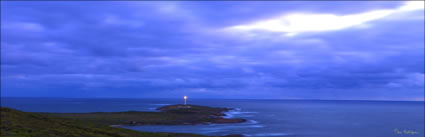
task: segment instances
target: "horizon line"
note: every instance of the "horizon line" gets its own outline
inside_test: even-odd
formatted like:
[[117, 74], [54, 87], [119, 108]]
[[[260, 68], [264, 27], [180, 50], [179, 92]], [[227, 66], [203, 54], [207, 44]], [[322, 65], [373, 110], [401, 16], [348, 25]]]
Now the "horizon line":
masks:
[[[291, 101], [289, 100], [296, 101], [363, 101], [368, 102], [366, 101], [386, 102], [425, 102], [425, 100], [392, 100], [378, 99], [372, 100], [374, 99], [304, 99], [284, 98], [206, 98], [200, 97], [202, 98], [193, 98], [196, 99], [217, 99], [236, 100], [286, 100]], [[151, 97], [142, 97], [138, 98], [124, 97], [27, 97], [9, 96], [0, 96], [0, 98], [53, 98], [72, 99], [181, 99], [179, 98], [171, 98], [155, 97], [157, 98]]]

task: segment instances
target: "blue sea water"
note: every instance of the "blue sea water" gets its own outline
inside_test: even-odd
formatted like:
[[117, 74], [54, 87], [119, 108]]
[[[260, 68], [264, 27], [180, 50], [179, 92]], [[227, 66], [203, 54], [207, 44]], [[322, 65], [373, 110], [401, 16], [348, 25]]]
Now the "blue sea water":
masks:
[[[235, 124], [192, 125], [178, 126], [141, 126], [125, 127], [125, 128], [142, 131], [194, 133], [210, 135], [243, 134], [247, 136], [280, 137], [424, 137], [424, 102], [401, 102], [379, 101], [329, 101], [307, 100], [268, 100], [216, 99], [190, 99], [189, 104], [204, 105], [218, 107], [228, 107], [235, 108], [235, 110], [228, 112], [226, 117], [233, 118], [241, 118], [248, 119], [248, 122]], [[176, 99], [80, 99], [58, 98], [1, 98], [1, 103], [2, 107], [9, 107], [24, 111], [37, 112], [110, 112], [136, 110], [139, 111], [155, 111], [155, 108], [166, 105], [182, 103], [182, 100]]]

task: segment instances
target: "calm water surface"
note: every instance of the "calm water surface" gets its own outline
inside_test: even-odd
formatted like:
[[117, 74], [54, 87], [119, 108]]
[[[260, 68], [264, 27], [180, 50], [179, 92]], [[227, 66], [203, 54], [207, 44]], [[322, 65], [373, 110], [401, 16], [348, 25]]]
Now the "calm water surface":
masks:
[[[228, 112], [226, 117], [243, 118], [248, 119], [248, 122], [236, 124], [219, 124], [187, 126], [141, 126], [125, 127], [133, 130], [157, 132], [171, 132], [194, 133], [209, 135], [242, 134], [247, 136], [282, 137], [424, 137], [424, 102], [399, 102], [365, 101], [312, 101], [290, 100], [241, 100], [219, 99], [190, 99], [189, 104], [236, 108], [234, 111]], [[9, 107], [25, 111], [38, 112], [110, 112], [136, 110], [139, 111], [155, 111], [155, 108], [166, 105], [173, 104], [182, 103], [182, 100], [176, 99], [76, 99], [54, 98], [1, 98], [2, 106]], [[402, 130], [418, 132], [413, 134], [397, 134], [394, 130], [404, 131]]]

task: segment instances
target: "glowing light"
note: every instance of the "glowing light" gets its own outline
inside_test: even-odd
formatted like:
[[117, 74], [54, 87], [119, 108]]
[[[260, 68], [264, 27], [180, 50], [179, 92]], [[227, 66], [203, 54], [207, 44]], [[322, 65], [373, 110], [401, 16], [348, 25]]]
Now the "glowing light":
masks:
[[398, 9], [400, 10], [403, 11], [410, 11], [419, 10], [423, 10], [425, 6], [424, 7], [425, 3], [424, 1], [409, 1], [407, 2], [402, 6]]
[[390, 15], [395, 11], [389, 10], [378, 10], [364, 13], [342, 16], [335, 15], [331, 14], [302, 14], [304, 13], [291, 14], [273, 19], [256, 22], [252, 24], [244, 25], [240, 25], [231, 27], [231, 29], [238, 30], [246, 31], [255, 30], [260, 30], [274, 32], [282, 32], [293, 33], [293, 34], [302, 32], [323, 31], [338, 30], [343, 29], [357, 25], [363, 24], [363, 23], [381, 18]]
[[398, 12], [402, 12], [418, 10], [424, 10], [424, 1], [417, 2], [412, 0], [411, 2], [407, 2], [403, 5], [399, 7], [394, 9], [390, 9], [374, 10], [366, 12], [355, 14], [340, 15], [334, 14], [312, 13], [293, 13], [284, 15], [269, 19], [257, 21], [249, 24], [245, 24], [233, 26], [226, 28], [227, 30], [234, 31], [244, 32], [249, 31], [253, 32], [257, 31], [276, 32], [281, 32], [286, 33], [287, 36], [293, 36], [305, 32], [314, 32], [327, 31], [340, 30], [356, 26], [361, 26], [368, 22], [380, 19], [390, 15]]

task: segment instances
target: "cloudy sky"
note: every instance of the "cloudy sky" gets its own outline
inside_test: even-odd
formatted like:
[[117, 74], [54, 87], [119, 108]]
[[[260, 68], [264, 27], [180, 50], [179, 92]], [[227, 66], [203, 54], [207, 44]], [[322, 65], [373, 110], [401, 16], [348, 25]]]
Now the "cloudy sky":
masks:
[[373, 100], [424, 100], [424, 3], [419, 1], [414, 2], [392, 1], [334, 2], [270, 1], [266, 2], [250, 1], [244, 2], [214, 1], [154, 2], [150, 1], [104, 2], [21, 2], [1, 1], [1, 96], [26, 97], [105, 97], [128, 98], [173, 98], [187, 95], [193, 98], [257, 98], [280, 99], [350, 99]]

